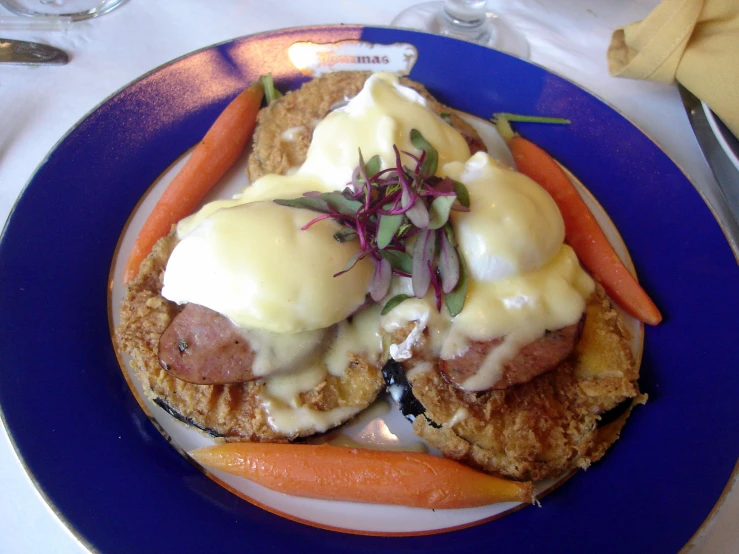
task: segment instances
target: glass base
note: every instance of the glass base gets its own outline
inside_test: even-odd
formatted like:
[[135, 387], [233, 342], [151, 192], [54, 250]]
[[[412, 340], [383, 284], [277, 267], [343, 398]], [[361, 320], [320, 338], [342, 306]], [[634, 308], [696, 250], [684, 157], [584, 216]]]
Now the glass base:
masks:
[[77, 21], [99, 16], [107, 13], [123, 4], [129, 0], [0, 0], [0, 5], [15, 14], [30, 17], [67, 17], [73, 21]]
[[433, 1], [414, 5], [399, 14], [390, 24], [395, 27], [419, 30], [448, 36], [477, 43], [515, 56], [522, 59], [529, 59], [530, 54], [529, 45], [522, 33], [491, 12], [486, 12], [486, 19], [489, 24], [487, 32], [479, 27], [466, 27], [458, 25], [451, 25], [444, 20], [443, 1]]

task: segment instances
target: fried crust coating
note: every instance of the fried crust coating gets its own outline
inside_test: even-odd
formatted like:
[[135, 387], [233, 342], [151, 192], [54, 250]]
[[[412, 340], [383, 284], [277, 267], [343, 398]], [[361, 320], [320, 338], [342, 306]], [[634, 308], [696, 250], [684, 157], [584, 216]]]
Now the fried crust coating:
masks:
[[602, 289], [598, 287], [589, 300], [583, 335], [572, 357], [555, 369], [526, 383], [503, 390], [492, 390], [479, 393], [465, 391], [446, 381], [441, 373], [433, 367], [424, 371], [409, 371], [408, 375], [414, 394], [426, 409], [426, 417], [415, 418], [414, 429], [415, 433], [449, 457], [490, 473], [521, 480], [539, 480], [558, 477], [574, 469], [585, 468], [599, 459], [617, 438], [630, 410], [608, 425], [600, 427], [601, 414], [615, 408], [625, 400], [632, 399], [632, 404], [643, 403], [646, 397], [639, 393], [637, 382], [638, 374], [628, 342], [627, 333]]
[[[292, 168], [298, 167], [304, 162], [311, 139], [314, 128], [331, 110], [335, 105], [345, 102], [359, 93], [370, 72], [337, 72], [327, 74], [307, 82], [298, 90], [289, 92], [260, 111], [253, 139], [253, 149], [248, 161], [248, 176], [252, 182], [264, 175], [272, 173], [283, 174]], [[428, 107], [438, 115], [445, 113], [450, 115], [452, 125], [464, 135], [480, 140], [478, 134], [469, 124], [460, 118], [454, 110], [445, 106], [433, 98], [423, 86], [406, 78], [401, 78], [400, 83], [417, 91], [428, 101]], [[289, 131], [290, 140], [286, 140], [284, 134]]]
[[[159, 338], [181, 308], [160, 295], [166, 263], [177, 241], [174, 231], [156, 244], [152, 253], [143, 263], [138, 276], [127, 285], [127, 293], [121, 308], [121, 322], [115, 333], [119, 350], [131, 356], [131, 364], [147, 395], [177, 418], [211, 435], [230, 441], [283, 442], [314, 434], [315, 430], [309, 429], [296, 434], [285, 434], [274, 429], [269, 423], [268, 414], [262, 406], [261, 394], [264, 385], [262, 380], [230, 385], [198, 385], [179, 380], [160, 367], [158, 354]], [[354, 355], [343, 377], [330, 375], [313, 389], [299, 395], [303, 407], [322, 412], [347, 407], [356, 408], [356, 413], [370, 406], [384, 386], [379, 368]]]

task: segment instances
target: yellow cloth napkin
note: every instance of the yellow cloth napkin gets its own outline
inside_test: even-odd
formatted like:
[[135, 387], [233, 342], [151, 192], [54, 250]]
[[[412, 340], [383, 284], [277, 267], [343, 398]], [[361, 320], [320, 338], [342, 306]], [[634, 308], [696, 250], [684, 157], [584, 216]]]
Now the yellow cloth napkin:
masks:
[[607, 55], [610, 73], [615, 76], [669, 82], [677, 81], [706, 103], [719, 116], [735, 135], [739, 137], [739, 0], [664, 0], [643, 20], [614, 31]]

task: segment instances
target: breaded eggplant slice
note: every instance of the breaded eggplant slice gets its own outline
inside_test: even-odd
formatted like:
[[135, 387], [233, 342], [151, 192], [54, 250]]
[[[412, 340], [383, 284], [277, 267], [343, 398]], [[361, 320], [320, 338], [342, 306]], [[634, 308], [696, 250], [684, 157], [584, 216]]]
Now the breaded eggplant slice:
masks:
[[[137, 277], [128, 284], [127, 293], [121, 308], [121, 323], [115, 333], [120, 351], [131, 356], [131, 364], [147, 395], [176, 418], [210, 434], [228, 441], [283, 442], [315, 434], [317, 429], [309, 429], [293, 434], [285, 434], [274, 429], [270, 424], [260, 398], [264, 384], [262, 380], [226, 385], [199, 385], [185, 382], [174, 377], [161, 367], [158, 354], [160, 337], [181, 308], [161, 296], [162, 281], [167, 261], [177, 241], [173, 233], [158, 242], [149, 257], [145, 260]], [[300, 395], [303, 407], [325, 413], [336, 408], [350, 408], [350, 414], [336, 424], [341, 424], [366, 408], [375, 400], [383, 386], [380, 369], [355, 355], [344, 375], [340, 377], [330, 375], [313, 389]]]
[[[349, 100], [360, 92], [371, 72], [338, 72], [327, 74], [307, 82], [298, 90], [289, 92], [260, 111], [253, 139], [253, 149], [248, 161], [248, 175], [252, 182], [266, 174], [285, 174], [289, 169], [301, 166], [305, 159], [315, 126], [335, 107]], [[418, 91], [428, 101], [428, 107], [438, 115], [449, 114], [449, 121], [466, 139], [473, 153], [485, 148], [477, 132], [453, 110], [436, 101], [423, 86], [406, 78], [401, 78], [401, 83]]]
[[[632, 405], [645, 401], [637, 386], [638, 373], [627, 338], [628, 333], [599, 285], [588, 302], [582, 337], [571, 357], [556, 368], [525, 383], [502, 390], [492, 390], [479, 393], [464, 391], [448, 381], [432, 362], [404, 362], [413, 394], [425, 410], [423, 417], [416, 417], [413, 426], [415, 433], [446, 456], [490, 473], [521, 480], [539, 480], [558, 477], [576, 468], [585, 468], [599, 459], [617, 438]], [[605, 426], [599, 426], [601, 414], [629, 404], [622, 416]], [[418, 350], [423, 351], [425, 344], [418, 344]]]

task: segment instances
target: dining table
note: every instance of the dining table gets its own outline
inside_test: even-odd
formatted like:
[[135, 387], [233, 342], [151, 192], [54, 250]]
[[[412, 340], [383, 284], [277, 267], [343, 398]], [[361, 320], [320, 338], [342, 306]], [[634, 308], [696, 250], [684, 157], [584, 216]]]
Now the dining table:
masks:
[[[0, 65], [0, 222], [11, 216], [15, 203], [41, 163], [67, 131], [118, 90], [161, 65], [209, 45], [275, 29], [321, 25], [353, 24], [387, 27], [400, 11], [414, 4], [417, 0], [322, 0], [318, 2], [287, 0], [268, 2], [253, 0], [156, 0], [131, 0], [104, 16], [68, 24], [58, 29], [8, 28], [0, 30], [2, 38], [41, 42], [64, 49], [70, 58], [66, 65]], [[736, 255], [738, 213], [732, 212], [696, 139], [677, 85], [610, 76], [605, 55], [613, 32], [618, 28], [644, 18], [659, 2], [650, 0], [490, 0], [490, 8], [522, 32], [530, 46], [530, 62], [567, 79], [605, 101], [653, 140], [685, 173], [723, 227]], [[0, 553], [78, 554], [89, 551], [83, 540], [64, 523], [64, 515], [48, 504], [24, 468], [22, 456], [4, 427], [0, 439]], [[730, 553], [739, 551], [739, 488], [729, 483], [712, 512], [684, 549], [696, 553]], [[0, 18], [22, 18], [0, 9]]]

